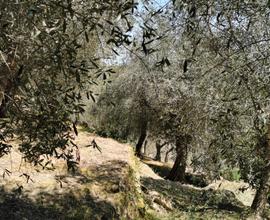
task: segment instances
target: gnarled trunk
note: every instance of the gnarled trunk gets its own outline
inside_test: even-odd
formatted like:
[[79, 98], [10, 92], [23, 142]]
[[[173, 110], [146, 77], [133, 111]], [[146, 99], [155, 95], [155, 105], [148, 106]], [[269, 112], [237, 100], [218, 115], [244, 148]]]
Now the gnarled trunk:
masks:
[[177, 137], [175, 145], [176, 145], [176, 152], [177, 154], [175, 162], [169, 174], [166, 178], [167, 179], [173, 181], [185, 182], [185, 174], [187, 162], [187, 148], [188, 142], [186, 137], [184, 136], [180, 137]]
[[263, 151], [264, 158], [266, 165], [262, 173], [262, 174], [259, 187], [257, 190], [256, 194], [251, 207], [258, 217], [263, 215], [266, 205], [268, 201], [267, 199], [270, 192], [270, 123], [268, 126], [268, 132], [267, 136], [266, 141], [263, 147], [264, 147], [264, 153]]
[[187, 156], [186, 147], [180, 147], [182, 148], [178, 150], [176, 159], [172, 169], [171, 170], [169, 174], [166, 179], [173, 181], [185, 182], [185, 176], [186, 164]]
[[140, 136], [136, 145], [135, 154], [136, 156], [141, 157], [142, 155], [141, 153], [142, 147], [147, 135], [147, 126], [148, 122], [145, 120], [143, 120], [141, 124], [140, 132]]

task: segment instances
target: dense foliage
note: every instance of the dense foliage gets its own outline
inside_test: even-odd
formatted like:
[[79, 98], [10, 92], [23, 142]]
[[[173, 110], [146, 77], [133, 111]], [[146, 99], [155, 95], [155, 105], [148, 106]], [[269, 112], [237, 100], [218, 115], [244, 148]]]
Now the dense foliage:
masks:
[[[198, 168], [208, 172], [212, 178], [218, 178], [222, 170], [229, 168], [238, 168], [242, 178], [258, 189], [253, 205], [255, 209], [261, 205], [255, 205], [258, 194], [267, 194], [269, 178], [269, 144], [268, 140], [269, 130], [269, 34], [269, 1], [197, 1], [192, 3], [185, 1], [174, 1], [173, 4], [165, 4], [161, 11], [146, 22], [158, 32], [164, 34], [160, 40], [152, 42], [146, 45], [153, 50], [159, 46], [158, 52], [147, 56], [143, 63], [149, 68], [134, 71], [130, 68], [124, 79], [116, 79], [122, 82], [130, 82], [126, 87], [115, 87], [114, 91], [123, 90], [125, 100], [133, 100], [129, 94], [124, 92], [129, 88], [134, 88], [130, 91], [136, 91], [135, 87], [146, 94], [144, 106], [151, 110], [151, 118], [148, 129], [155, 137], [177, 142], [178, 137], [189, 135], [192, 140], [189, 147], [195, 157], [192, 164]], [[137, 109], [128, 108], [131, 114], [126, 113], [128, 119], [133, 114], [138, 114]], [[127, 110], [123, 107], [128, 103], [122, 102], [118, 104], [118, 109]], [[132, 121], [140, 122], [133, 117]], [[182, 150], [180, 154], [185, 154]]]
[[44, 166], [49, 164], [42, 156], [55, 156], [69, 161], [73, 159], [72, 152], [76, 146], [71, 139], [71, 130], [77, 133], [76, 124], [79, 115], [85, 112], [85, 97], [97, 101], [90, 86], [95, 84], [98, 77], [108, 82], [108, 76], [115, 73], [110, 65], [118, 65], [121, 74], [114, 77], [111, 85], [100, 88], [101, 94], [92, 110], [96, 122], [90, 126], [95, 126], [101, 133], [118, 138], [135, 141], [137, 139], [137, 155], [148, 133], [155, 139], [162, 139], [176, 145], [176, 162], [169, 179], [183, 181], [188, 155], [191, 151], [194, 158], [191, 164], [207, 173], [212, 178], [218, 178], [223, 169], [230, 167], [239, 169], [242, 178], [258, 190], [252, 208], [263, 211], [269, 191], [270, 172], [269, 111], [269, 57], [270, 45], [269, 24], [270, 8], [269, 1], [214, 1], [210, 0], [190, 1], [181, 0], [163, 1], [116, 1], [112, 0], [94, 1], [73, 0], [59, 1], [1, 1], [0, 5], [0, 42], [1, 78], [0, 85], [1, 97], [0, 116], [1, 134], [0, 155], [8, 154], [10, 147], [7, 140], [15, 135], [21, 140], [20, 149], [27, 160]]
[[[70, 138], [71, 128], [77, 133], [75, 116], [84, 112], [83, 96], [94, 99], [90, 86], [95, 82], [96, 78], [101, 77], [105, 78], [112, 70], [104, 66], [101, 60], [102, 52], [100, 47], [107, 44], [124, 45], [130, 43], [125, 33], [129, 27], [129, 16], [137, 5], [132, 1], [70, 1], [39, 1], [1, 1], [0, 23], [1, 31], [0, 38], [1, 72], [1, 91], [3, 95], [1, 99], [1, 154], [8, 153], [10, 146], [5, 142], [15, 134], [21, 140], [20, 151], [25, 154], [25, 159], [44, 166], [49, 164], [42, 156], [51, 156], [72, 160], [72, 149], [76, 147]], [[113, 21], [118, 20], [119, 17], [122, 23], [120, 28]]]

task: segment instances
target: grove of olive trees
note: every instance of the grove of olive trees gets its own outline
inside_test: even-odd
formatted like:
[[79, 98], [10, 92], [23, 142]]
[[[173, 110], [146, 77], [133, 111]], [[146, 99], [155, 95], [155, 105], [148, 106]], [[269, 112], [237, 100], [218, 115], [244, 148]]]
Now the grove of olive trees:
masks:
[[[51, 165], [43, 156], [67, 160], [69, 166], [76, 166], [72, 152], [78, 147], [72, 140], [71, 132], [78, 133], [77, 126], [82, 117], [97, 134], [133, 143], [135, 155], [143, 159], [142, 149], [147, 139], [156, 143], [156, 160], [161, 161], [161, 150], [166, 144], [170, 145], [165, 156], [167, 163], [169, 151], [174, 153], [173, 167], [165, 179], [185, 183], [187, 167], [201, 170], [211, 180], [219, 179], [222, 169], [229, 167], [238, 169], [241, 179], [255, 189], [256, 193], [251, 208], [258, 217], [264, 215], [270, 190], [270, 124], [269, 119], [270, 89], [269, 85], [270, 55], [270, 1], [223, 1], [203, 0], [196, 1], [176, 0], [159, 1], [143, 0], [106, 0], [24, 1], [0, 1], [0, 156], [8, 154], [12, 148], [8, 141], [16, 136], [21, 142], [18, 148], [28, 162], [45, 167]], [[99, 94], [95, 95], [95, 88]]]

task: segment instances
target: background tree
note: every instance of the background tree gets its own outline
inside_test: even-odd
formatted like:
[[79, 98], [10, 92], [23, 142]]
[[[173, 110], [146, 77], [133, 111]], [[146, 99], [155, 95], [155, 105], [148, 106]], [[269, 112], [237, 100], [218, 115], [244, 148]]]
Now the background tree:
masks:
[[[252, 208], [261, 216], [266, 204], [266, 198], [269, 191], [270, 172], [269, 159], [269, 42], [269, 1], [222, 1], [204, 0], [191, 2], [183, 0], [168, 1], [160, 7], [150, 1], [141, 1], [137, 11], [135, 1], [41, 1], [13, 2], [1, 1], [0, 24], [1, 95], [0, 100], [0, 155], [8, 153], [11, 147], [7, 140], [15, 135], [21, 140], [20, 150], [30, 162], [44, 166], [48, 164], [44, 156], [53, 156], [72, 161], [72, 150], [76, 147], [70, 138], [71, 129], [77, 133], [76, 124], [77, 116], [85, 111], [85, 98], [96, 100], [91, 86], [98, 77], [109, 83], [108, 76], [115, 72], [110, 66], [118, 55], [119, 63], [126, 58], [127, 69], [118, 67], [125, 73], [115, 76], [115, 81], [104, 89], [93, 111], [97, 117], [96, 126], [107, 135], [137, 141], [136, 153], [139, 157], [147, 133], [157, 139], [162, 139], [176, 145], [176, 161], [168, 179], [183, 181], [188, 154], [191, 150], [194, 155], [201, 154], [198, 158], [200, 167], [206, 171], [210, 166], [212, 178], [217, 178], [223, 167], [237, 167], [240, 171], [241, 177], [258, 190]], [[115, 55], [106, 60], [103, 54], [110, 54], [109, 47]], [[128, 50], [130, 55], [123, 58]]]
[[160, 161], [161, 161], [161, 149], [168, 144], [166, 143], [168, 142], [161, 143], [161, 140], [157, 140], [156, 143], [155, 148], [156, 146], [156, 151], [155, 160]]
[[[148, 84], [155, 95], [147, 101], [151, 107], [152, 111], [156, 113], [155, 120], [151, 126], [158, 131], [155, 136], [169, 139], [176, 143], [177, 136], [190, 136], [197, 141], [191, 141], [192, 147], [199, 146], [204, 159], [211, 157], [211, 166], [216, 168], [214, 173], [218, 174], [224, 166], [234, 166], [239, 167], [242, 177], [258, 188], [257, 194], [253, 207], [260, 215], [266, 201], [266, 196], [258, 196], [266, 191], [268, 179], [267, 171], [268, 167], [266, 136], [268, 132], [268, 105], [269, 94], [267, 69], [269, 65], [269, 35], [268, 31], [269, 21], [269, 5], [268, 1], [258, 2], [205, 1], [192, 2], [180, 1], [172, 1], [173, 5], [169, 3], [163, 8], [165, 12], [149, 19], [144, 24], [144, 26], [151, 25], [154, 33], [162, 29], [166, 34], [162, 35], [161, 41], [147, 40], [150, 34], [143, 35], [143, 52], [148, 55], [147, 60], [157, 64], [155, 68], [151, 67], [149, 76]], [[155, 58], [150, 54], [158, 44], [161, 49]], [[155, 22], [159, 22], [160, 26], [155, 30]], [[196, 122], [200, 126], [196, 131]], [[172, 11], [171, 16], [165, 13]], [[183, 108], [188, 103], [189, 108]], [[167, 27], [166, 31], [160, 27]], [[154, 134], [155, 129], [151, 130]]]

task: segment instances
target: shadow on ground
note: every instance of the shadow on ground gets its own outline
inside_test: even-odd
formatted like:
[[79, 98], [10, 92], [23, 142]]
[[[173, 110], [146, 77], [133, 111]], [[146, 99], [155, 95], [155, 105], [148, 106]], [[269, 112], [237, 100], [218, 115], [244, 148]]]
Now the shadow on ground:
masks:
[[32, 188], [26, 187], [27, 189], [20, 187], [13, 189], [13, 191], [6, 191], [2, 186], [0, 189], [0, 219], [14, 220], [29, 219], [34, 220], [61, 219], [59, 220], [73, 219], [84, 220], [82, 219], [93, 220], [107, 220], [120, 219], [120, 213], [123, 212], [117, 205], [119, 205], [118, 200], [121, 199], [128, 189], [125, 181], [127, 180], [129, 167], [126, 162], [116, 161], [109, 161], [97, 166], [86, 168], [84, 172], [80, 171], [74, 174], [68, 173], [65, 175], [57, 175], [55, 178], [57, 185], [54, 185], [53, 189], [47, 190], [39, 190], [38, 185]]
[[147, 177], [143, 177], [145, 178], [141, 178], [142, 189], [149, 200], [153, 201], [152, 195], [156, 195], [157, 193], [161, 195], [161, 199], [167, 204], [171, 203], [173, 210], [175, 210], [186, 213], [192, 213], [198, 215], [204, 215], [204, 218], [207, 218], [211, 215], [207, 215], [207, 213], [215, 213], [215, 217], [220, 216], [224, 219], [226, 217], [239, 219], [246, 209], [246, 208], [241, 202], [237, 200], [232, 192], [225, 190], [220, 191], [216, 191], [209, 189], [207, 190], [195, 188], [191, 186], [181, 184], [176, 182], [172, 182], [167, 180], [158, 179], [154, 179]]
[[[171, 168], [168, 164], [160, 162], [153, 161], [153, 160], [148, 159], [146, 160], [142, 160], [142, 162], [146, 164], [150, 167], [151, 167], [153, 171], [159, 175], [160, 177], [165, 178], [169, 175]], [[205, 187], [209, 184], [205, 177], [203, 175], [190, 173], [186, 173], [185, 178], [186, 183], [189, 184], [193, 185], [197, 187]]]
[[0, 187], [0, 219], [15, 220], [27, 219], [36, 220], [74, 219], [83, 220], [117, 220], [122, 218], [127, 219], [133, 219], [140, 214], [137, 205], [136, 188], [134, 184], [132, 170], [127, 162], [124, 161], [110, 160], [95, 166], [84, 167], [79, 169], [74, 173], [69, 173], [61, 175], [54, 175], [54, 178], [47, 180], [46, 185], [37, 182], [33, 183], [32, 189], [29, 184], [24, 187], [14, 188], [13, 191], [6, 191], [4, 187]]
[[33, 220], [48, 219], [105, 219], [120, 219], [116, 212], [113, 206], [107, 202], [103, 201], [99, 201], [95, 198], [91, 197], [88, 191], [83, 192], [81, 197], [79, 198], [72, 192], [70, 191], [63, 194], [53, 193], [54, 194], [41, 193], [36, 196], [38, 198], [34, 201], [29, 198], [18, 190], [14, 190], [13, 192], [6, 192], [2, 187], [0, 190], [1, 199], [0, 197], [0, 219], [10, 219], [14, 220], [29, 219]]
[[160, 177], [165, 178], [167, 176], [168, 176], [169, 173], [171, 169], [171, 167], [164, 165], [163, 166], [158, 164], [154, 164], [148, 163], [144, 161], [143, 162], [153, 169], [153, 171], [159, 175]]

